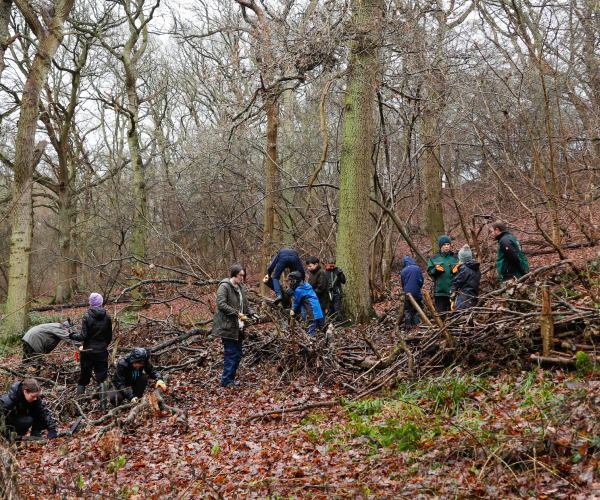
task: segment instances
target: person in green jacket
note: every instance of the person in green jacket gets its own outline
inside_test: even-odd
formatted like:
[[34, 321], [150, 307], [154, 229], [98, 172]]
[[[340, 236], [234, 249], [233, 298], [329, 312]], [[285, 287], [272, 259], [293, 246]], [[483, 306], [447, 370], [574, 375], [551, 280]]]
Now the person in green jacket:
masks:
[[434, 298], [436, 310], [440, 315], [450, 313], [451, 307], [450, 295], [454, 278], [458, 270], [458, 259], [455, 253], [451, 252], [451, 239], [445, 235], [441, 235], [438, 240], [440, 251], [429, 258], [427, 270], [428, 274], [433, 278], [435, 286]]
[[500, 219], [491, 224], [492, 234], [494, 238], [498, 241], [497, 266], [498, 275], [501, 283], [514, 278], [518, 279], [529, 272], [529, 264], [520, 244], [516, 238], [508, 231], [506, 223]]

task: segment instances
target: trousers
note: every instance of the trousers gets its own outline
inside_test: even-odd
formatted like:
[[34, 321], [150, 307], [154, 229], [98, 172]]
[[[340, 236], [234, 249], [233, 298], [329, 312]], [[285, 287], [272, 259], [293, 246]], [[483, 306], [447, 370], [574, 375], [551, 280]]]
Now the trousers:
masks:
[[[133, 396], [141, 399], [145, 391], [148, 383], [148, 378], [146, 374], [141, 373], [138, 378], [131, 383], [131, 389]], [[110, 401], [114, 407], [120, 406], [126, 398], [125, 392], [122, 390], [118, 390], [111, 385], [109, 392], [109, 397]]]
[[243, 354], [242, 346], [243, 342], [241, 339], [236, 341], [236, 340], [222, 338], [224, 349], [223, 373], [221, 381], [221, 385], [225, 387], [234, 383], [237, 370], [241, 361]]
[[99, 384], [103, 382], [107, 379], [108, 367], [108, 350], [100, 352], [91, 352], [83, 350], [79, 353], [81, 368], [81, 372], [78, 385], [87, 386], [91, 380], [92, 372], [93, 371]]

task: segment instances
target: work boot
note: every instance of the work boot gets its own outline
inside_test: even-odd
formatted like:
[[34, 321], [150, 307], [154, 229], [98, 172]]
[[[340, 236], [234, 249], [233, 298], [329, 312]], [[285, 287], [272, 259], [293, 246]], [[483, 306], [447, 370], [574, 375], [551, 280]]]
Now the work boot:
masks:
[[106, 411], [108, 396], [108, 382], [106, 381], [100, 384], [100, 410], [104, 411], [105, 409]]
[[274, 301], [274, 305], [277, 305], [283, 300], [282, 295], [277, 295], [276, 299]]
[[85, 393], [85, 387], [87, 386], [82, 385], [78, 385], [77, 388], [77, 393], [76, 395], [77, 399], [82, 395]]

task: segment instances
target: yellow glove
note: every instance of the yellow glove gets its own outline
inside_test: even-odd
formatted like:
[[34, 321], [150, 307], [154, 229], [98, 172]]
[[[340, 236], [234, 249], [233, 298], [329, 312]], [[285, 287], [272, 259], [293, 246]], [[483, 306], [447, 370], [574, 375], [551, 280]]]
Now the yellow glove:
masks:
[[267, 276], [266, 274], [263, 279], [263, 282], [266, 283], [268, 282], [269, 278], [268, 274]]
[[444, 270], [443, 266], [438, 264], [435, 268], [437, 268], [435, 269], [441, 272], [444, 272]]
[[454, 274], [457, 273], [459, 266], [457, 263], [452, 270], [453, 275]]
[[138, 398], [136, 397], [135, 397], [131, 399], [130, 402], [135, 404], [136, 403], [138, 402]]
[[293, 309], [291, 310], [290, 311], [290, 316], [293, 317], [295, 316], [295, 313]]
[[162, 389], [165, 393], [167, 389], [165, 382], [163, 380], [159, 380], [156, 382], [155, 389], [159, 387], [162, 388]]

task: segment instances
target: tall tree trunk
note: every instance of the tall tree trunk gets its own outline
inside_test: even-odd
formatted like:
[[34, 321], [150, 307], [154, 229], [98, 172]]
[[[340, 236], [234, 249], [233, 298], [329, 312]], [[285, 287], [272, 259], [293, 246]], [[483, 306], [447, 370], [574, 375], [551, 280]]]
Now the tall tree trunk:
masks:
[[67, 185], [63, 184], [61, 180], [59, 193], [58, 208], [59, 250], [61, 257], [58, 268], [58, 278], [53, 303], [58, 304], [67, 302], [72, 296], [76, 284], [74, 280], [76, 270], [73, 265], [72, 258], [72, 229], [75, 215], [72, 197], [68, 191]]
[[[294, 94], [292, 88], [292, 84], [288, 84], [288, 88], [283, 92], [284, 110], [284, 114], [282, 122], [285, 140], [286, 149], [284, 153], [286, 158], [283, 162], [283, 169], [286, 175], [286, 180], [284, 186], [290, 185], [287, 179], [292, 178], [293, 174], [293, 168], [292, 154], [295, 137], [294, 116]], [[283, 193], [282, 197], [284, 201], [282, 209], [282, 241], [287, 246], [291, 245], [294, 241], [293, 228], [294, 228], [291, 207], [293, 203], [294, 190], [286, 189]]]
[[5, 66], [4, 59], [4, 55], [7, 48], [8, 36], [9, 32], [8, 29], [12, 5], [12, 0], [0, 0], [0, 80]]
[[9, 282], [6, 307], [6, 315], [3, 325], [3, 337], [25, 330], [28, 322], [30, 275], [30, 257], [33, 227], [33, 208], [32, 197], [33, 173], [43, 151], [41, 145], [36, 151], [35, 142], [40, 95], [53, 58], [63, 38], [63, 23], [72, 7], [74, 0], [60, 0], [56, 7], [53, 18], [49, 19], [47, 28], [43, 27], [32, 8], [25, 0], [15, 0], [16, 4], [38, 39], [37, 50], [23, 90], [20, 114], [15, 149], [13, 196], [14, 205], [10, 249], [10, 261]]
[[423, 135], [425, 143], [425, 154], [424, 152], [425, 164], [423, 174], [423, 180], [425, 196], [425, 205], [427, 216], [427, 228], [430, 235], [433, 253], [437, 252], [438, 244], [438, 238], [445, 233], [442, 203], [442, 172], [440, 166], [440, 153], [439, 142], [435, 132], [436, 128], [436, 117], [440, 117], [435, 113], [427, 110], [423, 113]]
[[[263, 237], [263, 248], [261, 268], [261, 277], [266, 275], [269, 263], [276, 246], [281, 241], [280, 234], [280, 229], [281, 225], [275, 209], [280, 195], [278, 189], [280, 188], [281, 182], [277, 161], [277, 140], [279, 120], [279, 105], [275, 95], [269, 97], [266, 105], [267, 117], [267, 141], [265, 199], [265, 213]], [[269, 294], [270, 290], [261, 280], [260, 285], [260, 293], [265, 296]]]
[[358, 323], [367, 323], [370, 319], [372, 311], [369, 290], [369, 242], [371, 237], [370, 204], [371, 181], [373, 174], [373, 166], [371, 157], [375, 122], [374, 110], [382, 15], [382, 0], [353, 0], [353, 12], [352, 23], [357, 32], [350, 48], [349, 69], [344, 111], [343, 137], [340, 170], [339, 219], [337, 260], [352, 286], [347, 287], [344, 296], [344, 310], [346, 315]]

